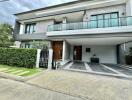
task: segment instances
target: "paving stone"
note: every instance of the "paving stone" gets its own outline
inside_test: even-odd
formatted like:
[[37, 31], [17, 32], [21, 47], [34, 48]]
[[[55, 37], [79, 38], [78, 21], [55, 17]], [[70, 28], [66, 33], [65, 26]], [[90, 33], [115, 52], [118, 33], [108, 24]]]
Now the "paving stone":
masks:
[[73, 69], [86, 70], [86, 68], [83, 62], [74, 62], [71, 66], [70, 68]]
[[116, 74], [116, 73], [104, 67], [99, 64], [92, 63], [88, 63], [88, 64], [93, 71], [106, 73]]
[[132, 70], [126, 69], [119, 66], [121, 65], [111, 64], [104, 64], [107, 66], [114, 69], [115, 70], [116, 70], [124, 74], [129, 75], [131, 76], [132, 74]]
[[76, 97], [75, 97], [68, 95], [52, 91], [44, 89], [34, 86], [20, 82], [14, 81], [7, 79], [5, 79], [1, 78], [0, 81], [0, 100], [89, 100], [87, 99], [83, 99]]

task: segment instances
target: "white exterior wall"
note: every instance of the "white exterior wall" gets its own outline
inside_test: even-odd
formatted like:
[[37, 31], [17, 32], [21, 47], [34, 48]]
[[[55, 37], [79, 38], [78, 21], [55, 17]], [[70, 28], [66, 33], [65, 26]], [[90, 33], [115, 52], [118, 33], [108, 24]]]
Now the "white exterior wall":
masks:
[[[54, 24], [54, 20], [46, 20], [42, 21], [35, 22], [36, 24], [36, 29], [35, 33], [46, 33], [47, 31], [48, 25], [53, 25]], [[24, 34], [25, 30], [26, 26], [25, 28], [26, 24], [22, 24], [20, 25], [20, 29], [19, 34], [21, 34], [19, 35]], [[34, 33], [33, 32], [33, 34], [34, 34]]]
[[[86, 62], [90, 62], [90, 58], [93, 57], [94, 54], [96, 54], [96, 57], [99, 58], [101, 63], [110, 63], [117, 64], [116, 50], [116, 46], [88, 46], [84, 45], [83, 47], [82, 45], [82, 61]], [[73, 45], [71, 48], [70, 59], [73, 60]], [[86, 48], [91, 48], [91, 52], [90, 53], [86, 52]]]
[[126, 7], [126, 12], [127, 16], [132, 16], [132, 0], [127, 0]]
[[20, 48], [21, 42], [19, 41], [15, 41], [14, 45], [15, 45], [16, 48]]
[[46, 20], [48, 21], [43, 21], [37, 22], [36, 27], [36, 33], [43, 33], [47, 32], [48, 25], [53, 25], [54, 24], [54, 20]]
[[121, 17], [126, 16], [121, 14], [124, 13], [125, 15], [126, 9], [126, 5], [125, 4], [121, 4], [121, 5], [112, 6], [99, 8], [91, 9], [87, 10], [85, 15], [83, 19], [85, 21], [89, 21], [92, 14], [93, 15], [106, 13], [116, 12], [119, 12], [119, 17]]

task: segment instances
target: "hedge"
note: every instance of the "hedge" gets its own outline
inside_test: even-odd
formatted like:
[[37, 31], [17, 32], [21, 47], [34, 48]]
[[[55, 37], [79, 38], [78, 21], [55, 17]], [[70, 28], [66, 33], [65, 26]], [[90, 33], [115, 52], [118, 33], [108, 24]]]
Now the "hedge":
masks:
[[29, 68], [33, 68], [35, 66], [36, 60], [37, 50], [35, 49], [23, 49], [9, 48], [0, 48], [0, 64], [3, 64], [13, 66], [22, 67]]

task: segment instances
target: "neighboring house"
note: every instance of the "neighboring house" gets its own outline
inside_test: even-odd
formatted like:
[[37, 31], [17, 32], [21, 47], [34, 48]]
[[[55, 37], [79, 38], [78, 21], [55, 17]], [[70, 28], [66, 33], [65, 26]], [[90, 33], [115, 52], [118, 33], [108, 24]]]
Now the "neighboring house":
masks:
[[[124, 43], [128, 42], [132, 40], [132, 0], [78, 0], [80, 1], [75, 1], [58, 5], [43, 8], [15, 14], [17, 18], [16, 20], [15, 31], [15, 38], [16, 40], [21, 42], [21, 47], [28, 48], [32, 47], [31, 46], [30, 42], [34, 40], [45, 40], [50, 42], [50, 50], [53, 50], [53, 59], [56, 60], [62, 60], [62, 64], [63, 64], [70, 60], [77, 60], [82, 61], [91, 62], [91, 60], [96, 60], [97, 62], [104, 63], [111, 63], [115, 64], [120, 63], [125, 63], [124, 58], [124, 54], [126, 47]], [[96, 58], [97, 59], [92, 59], [92, 58]]]

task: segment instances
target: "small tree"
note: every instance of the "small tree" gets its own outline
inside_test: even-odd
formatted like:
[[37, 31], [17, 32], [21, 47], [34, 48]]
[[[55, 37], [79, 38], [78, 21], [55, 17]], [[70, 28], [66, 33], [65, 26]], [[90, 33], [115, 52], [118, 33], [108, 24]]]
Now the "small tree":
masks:
[[31, 43], [32, 47], [32, 48], [43, 49], [48, 49], [49, 43], [50, 42], [44, 41], [34, 41]]
[[13, 29], [11, 25], [9, 24], [0, 24], [0, 47], [10, 47], [13, 43], [14, 42], [12, 36]]

